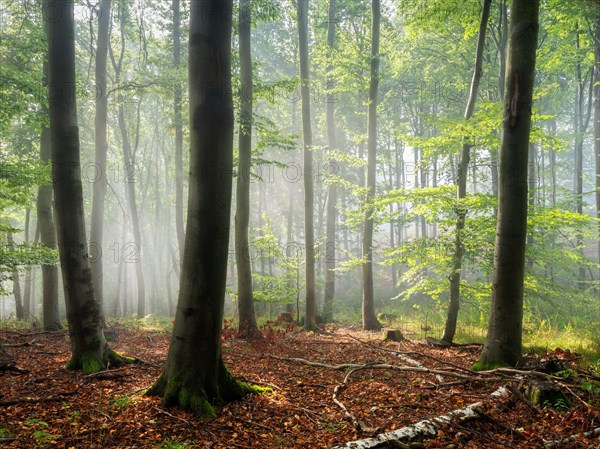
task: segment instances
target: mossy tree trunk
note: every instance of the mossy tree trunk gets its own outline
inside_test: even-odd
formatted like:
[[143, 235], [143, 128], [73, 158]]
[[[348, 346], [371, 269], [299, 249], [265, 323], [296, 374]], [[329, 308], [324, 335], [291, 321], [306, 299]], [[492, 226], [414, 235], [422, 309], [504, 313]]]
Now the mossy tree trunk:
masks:
[[486, 341], [480, 359], [480, 367], [502, 364], [514, 366], [520, 362], [522, 355], [523, 290], [528, 201], [528, 153], [538, 29], [539, 0], [514, 0], [511, 8], [508, 57], [506, 71], [506, 85], [502, 137], [500, 157], [499, 202], [494, 264], [491, 311]]
[[49, 85], [53, 87], [49, 93], [49, 103], [53, 183], [55, 203], [57, 236], [72, 354], [68, 368], [93, 372], [125, 361], [113, 352], [107, 344], [103, 334], [100, 310], [94, 292], [85, 231], [78, 128], [76, 104], [75, 53], [73, 11], [74, 3], [64, 1], [46, 0], [46, 11], [52, 11], [52, 20], [48, 20], [49, 66]]
[[223, 362], [221, 351], [221, 336], [226, 280], [232, 186], [233, 142], [233, 107], [231, 93], [231, 20], [232, 0], [226, 0], [216, 3], [211, 0], [191, 1], [189, 50], [190, 138], [190, 169], [188, 207], [184, 255], [180, 280], [180, 289], [174, 327], [165, 369], [148, 393], [162, 396], [165, 406], [177, 405], [198, 415], [214, 415], [212, 406], [243, 397], [251, 388], [231, 377]]

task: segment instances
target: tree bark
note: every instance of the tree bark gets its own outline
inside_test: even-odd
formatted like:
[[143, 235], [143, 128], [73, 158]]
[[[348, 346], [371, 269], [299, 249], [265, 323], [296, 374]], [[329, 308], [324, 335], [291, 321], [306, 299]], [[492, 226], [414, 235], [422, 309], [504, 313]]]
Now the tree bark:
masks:
[[[42, 318], [44, 330], [51, 331], [56, 331], [62, 329], [59, 311], [59, 304], [58, 289], [59, 291], [58, 268], [56, 265], [42, 265]], [[52, 185], [40, 185], [38, 188], [37, 205], [37, 216], [40, 233], [40, 242], [52, 250], [57, 250], [57, 239], [52, 206], [53, 196]], [[50, 131], [47, 127], [43, 126], [41, 131], [40, 152], [40, 158], [41, 162], [46, 164], [50, 162], [51, 158], [51, 135]]]
[[363, 281], [362, 312], [363, 330], [378, 330], [382, 327], [375, 314], [373, 275], [373, 238], [374, 224], [373, 213], [369, 207], [376, 194], [377, 137], [377, 111], [379, 76], [379, 67], [380, 57], [379, 52], [381, 9], [380, 0], [372, 0], [371, 59], [369, 96], [368, 103], [368, 123], [367, 127], [368, 141], [367, 185], [367, 194], [365, 199], [366, 213], [365, 211], [362, 249], [363, 263]]
[[[131, 146], [125, 120], [124, 97], [120, 89], [117, 96], [118, 108], [118, 124], [122, 140], [123, 158], [123, 167], [125, 175], [123, 180], [126, 184], [127, 195], [131, 217], [131, 221], [135, 247], [138, 258], [135, 263], [137, 290], [137, 313], [138, 317], [144, 317], [146, 308], [145, 299], [145, 284], [142, 263], [142, 247], [139, 217], [136, 200], [136, 193], [134, 173], [136, 165], [132, 155]], [[125, 47], [125, 13], [121, 11], [120, 16], [121, 51], [118, 60], [115, 60], [111, 51], [112, 63], [114, 68], [116, 84], [119, 84]], [[124, 3], [121, 8], [127, 7]]]
[[54, 87], [50, 91], [49, 104], [52, 157], [53, 164], [52, 169], [56, 215], [57, 235], [72, 355], [68, 369], [82, 369], [86, 372], [100, 371], [110, 364], [114, 366], [124, 361], [110, 349], [103, 334], [100, 310], [94, 294], [85, 228], [79, 145], [79, 132], [77, 120], [76, 97], [74, 24], [74, 4], [66, 1], [46, 0], [47, 11], [54, 11], [53, 20], [48, 20], [49, 66], [49, 86]]
[[226, 369], [222, 358], [221, 337], [227, 267], [232, 186], [231, 178], [233, 159], [233, 107], [231, 95], [231, 23], [232, 0], [226, 0], [216, 3], [210, 0], [191, 1], [189, 52], [190, 136], [190, 175], [185, 247], [176, 317], [165, 369], [148, 393], [162, 396], [165, 405], [177, 405], [198, 415], [214, 415], [213, 405], [241, 398], [251, 390], [247, 385], [237, 382]]
[[107, 180], [107, 155], [108, 151], [107, 128], [108, 95], [107, 90], [107, 59], [110, 19], [111, 0], [101, 0], [98, 18], [98, 33], [95, 66], [96, 90], [95, 121], [95, 161], [96, 177], [93, 184], [93, 191], [92, 212], [90, 234], [90, 249], [93, 255], [91, 260], [92, 276], [96, 298], [102, 309], [104, 299], [103, 290], [103, 233], [104, 215]]
[[[183, 135], [182, 112], [182, 87], [176, 79], [174, 94], [174, 115], [175, 137], [175, 164], [176, 174], [175, 191], [176, 197], [175, 214], [177, 239], [180, 259], [183, 260], [184, 241], [185, 237], [184, 230], [183, 199], [183, 184], [184, 180], [183, 169]], [[173, 0], [172, 4], [173, 12], [173, 64], [176, 71], [176, 77], [178, 77], [178, 70], [181, 64], [181, 55], [180, 0]]]
[[302, 111], [303, 139], [303, 154], [305, 209], [304, 213], [305, 241], [305, 260], [306, 308], [304, 325], [306, 329], [316, 329], [316, 313], [317, 309], [316, 298], [314, 228], [314, 199], [312, 138], [310, 92], [310, 78], [308, 44], [308, 24], [309, 4], [308, 0], [296, 0], [299, 43], [300, 68]]
[[[594, 79], [595, 79], [593, 91], [594, 113], [593, 135], [594, 139], [595, 167], [596, 207], [596, 216], [600, 220], [600, 11], [597, 10], [596, 13], [594, 31]], [[600, 221], [598, 223], [598, 260], [600, 264]]]
[[[467, 195], [467, 174], [470, 161], [470, 155], [473, 142], [464, 136], [460, 159], [458, 167], [456, 219], [454, 242], [454, 254], [453, 269], [450, 279], [450, 291], [449, 306], [445, 326], [441, 340], [448, 343], [452, 343], [455, 335], [460, 304], [460, 286], [462, 271], [462, 262], [464, 250], [463, 241], [463, 233], [467, 211], [462, 201]], [[483, 73], [483, 61], [486, 33], [490, 12], [491, 0], [484, 0], [476, 49], [475, 65], [471, 82], [470, 91], [464, 115], [465, 120], [469, 120], [473, 115], [481, 77]]]
[[[335, 294], [335, 278], [336, 256], [337, 255], [336, 244], [337, 204], [337, 185], [331, 181], [328, 186], [327, 203], [326, 236], [325, 259], [325, 287], [322, 316], [325, 321], [331, 321], [333, 318], [333, 305]], [[337, 148], [335, 116], [335, 94], [332, 92], [334, 87], [334, 81], [331, 76], [331, 72], [333, 68], [331, 60], [335, 45], [336, 25], [334, 18], [337, 0], [329, 0], [329, 15], [327, 35], [327, 42], [330, 60], [327, 70], [327, 129], [328, 146], [331, 152]], [[336, 162], [332, 157], [329, 162], [331, 168], [336, 167]]]
[[[16, 316], [17, 320], [24, 320], [24, 315], [20, 279], [20, 275], [18, 269], [14, 266], [12, 273], [13, 294], [15, 302], [15, 308]], [[10, 250], [13, 251], [15, 250], [14, 245], [14, 241], [12, 231], [9, 230], [6, 237]]]
[[235, 249], [237, 269], [239, 328], [242, 336], [248, 338], [254, 336], [258, 330], [255, 314], [252, 286], [252, 273], [250, 259], [248, 231], [250, 212], [250, 181], [252, 164], [251, 157], [252, 150], [253, 96], [253, 76], [251, 52], [251, 0], [240, 0], [239, 7], [239, 44], [240, 66], [240, 113], [239, 136], [239, 149], [236, 196], [235, 233]]
[[480, 359], [481, 366], [498, 365], [516, 365], [522, 359], [522, 333], [524, 269], [527, 220], [527, 176], [528, 154], [538, 28], [539, 0], [514, 0], [511, 7], [509, 48], [506, 72], [506, 90], [505, 95], [502, 139], [500, 157], [499, 202], [494, 264], [491, 311], [486, 341]]

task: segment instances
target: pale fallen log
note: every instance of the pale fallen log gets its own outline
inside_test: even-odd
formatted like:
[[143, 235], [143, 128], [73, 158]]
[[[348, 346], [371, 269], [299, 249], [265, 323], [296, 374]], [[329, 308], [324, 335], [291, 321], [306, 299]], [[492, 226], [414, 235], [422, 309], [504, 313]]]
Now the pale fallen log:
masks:
[[[378, 435], [380, 436], [349, 442], [331, 449], [374, 449], [390, 447], [390, 442], [411, 442], [409, 441], [435, 436], [441, 425], [450, 423], [455, 418], [478, 418], [479, 416], [477, 409], [483, 406], [483, 402], [477, 402], [466, 407], [429, 419], [389, 432]], [[499, 398], [508, 394], [508, 389], [501, 387], [489, 395], [493, 398]]]
[[596, 429], [576, 435], [573, 435], [560, 440], [548, 441], [544, 442], [544, 448], [550, 448], [559, 447], [563, 445], [563, 444], [567, 444], [576, 440], [582, 437], [588, 438], [600, 435], [600, 427], [596, 428]]

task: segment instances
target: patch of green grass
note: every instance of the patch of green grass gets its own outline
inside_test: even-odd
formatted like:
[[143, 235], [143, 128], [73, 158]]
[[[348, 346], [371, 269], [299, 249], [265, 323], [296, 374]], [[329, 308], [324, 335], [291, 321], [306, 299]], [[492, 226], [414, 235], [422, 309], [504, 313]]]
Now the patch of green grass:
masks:
[[133, 401], [133, 399], [127, 396], [122, 396], [117, 398], [112, 401], [112, 405], [123, 410], [128, 408], [132, 405]]

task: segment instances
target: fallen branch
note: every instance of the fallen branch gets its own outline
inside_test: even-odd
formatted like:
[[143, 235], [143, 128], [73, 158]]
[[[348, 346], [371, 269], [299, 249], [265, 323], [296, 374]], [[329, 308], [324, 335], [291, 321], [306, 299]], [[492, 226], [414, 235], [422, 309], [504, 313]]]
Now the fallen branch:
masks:
[[528, 399], [518, 388], [514, 386], [509, 384], [508, 386], [507, 384], [507, 389], [518, 399], [522, 402], [532, 411], [537, 414], [541, 413], [541, 409], [535, 404]]
[[77, 394], [76, 391], [60, 393], [59, 396], [38, 398], [24, 398], [4, 401], [0, 401], [0, 406], [10, 406], [22, 403], [29, 403], [50, 402], [54, 402], [63, 401], [65, 398], [65, 396], [71, 396]]
[[552, 448], [560, 446], [569, 443], [578, 439], [581, 437], [590, 438], [600, 434], [600, 426], [590, 431], [564, 438], [565, 439], [544, 442], [544, 448]]
[[341, 408], [344, 414], [345, 418], [351, 422], [357, 433], [365, 433], [374, 434], [379, 430], [377, 429], [368, 427], [363, 423], [357, 420], [355, 416], [351, 414], [345, 405], [338, 399], [338, 395], [347, 385], [348, 381], [350, 377], [355, 371], [366, 368], [366, 367], [352, 369], [348, 372], [344, 378], [343, 382], [335, 387], [332, 396], [333, 402]]
[[446, 370], [430, 369], [425, 367], [421, 367], [401, 365], [396, 365], [381, 363], [366, 364], [348, 363], [333, 365], [319, 362], [315, 362], [299, 358], [289, 358], [266, 354], [262, 354], [261, 357], [266, 357], [284, 361], [288, 361], [303, 364], [309, 366], [324, 368], [341, 371], [351, 369], [384, 369], [420, 373], [453, 377], [462, 379], [486, 381], [505, 380], [497, 377], [493, 377], [493, 371], [486, 372], [482, 375], [478, 375], [479, 373], [475, 373], [468, 375]]
[[[421, 421], [415, 424], [382, 434], [376, 437], [349, 442], [331, 449], [374, 449], [392, 447], [394, 443], [406, 442], [428, 436], [431, 437], [435, 436], [441, 425], [450, 423], [453, 419], [458, 417], [463, 418], [467, 417], [476, 418], [480, 415], [476, 410], [483, 406], [483, 402], [477, 402], [466, 407], [452, 411], [444, 415]], [[491, 394], [491, 398], [498, 398], [507, 395], [509, 391], [505, 388], [500, 388]]]
[[38, 342], [37, 344], [35, 339], [31, 340], [33, 341], [20, 343], [8, 344], [4, 344], [2, 345], [6, 348], [13, 347], [25, 347], [34, 346], [43, 347], [43, 345], [39, 343]]
[[26, 374], [30, 372], [28, 370], [21, 368], [15, 364], [11, 361], [0, 361], [0, 371], [10, 371], [17, 372], [22, 374]]

